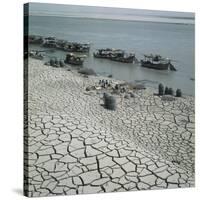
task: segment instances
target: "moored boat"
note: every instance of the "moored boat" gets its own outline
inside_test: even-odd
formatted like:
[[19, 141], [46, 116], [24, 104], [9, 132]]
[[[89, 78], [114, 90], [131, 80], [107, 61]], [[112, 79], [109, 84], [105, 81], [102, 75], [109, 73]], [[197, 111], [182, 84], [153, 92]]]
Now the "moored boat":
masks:
[[30, 57], [35, 59], [42, 60], [44, 59], [44, 56], [43, 51], [33, 50], [32, 49], [29, 53], [29, 55]]
[[134, 63], [132, 62], [136, 61], [136, 59], [135, 54], [125, 54], [122, 56], [115, 56], [110, 58], [111, 60], [119, 62], [128, 63]]
[[79, 56], [75, 55], [72, 53], [68, 53], [66, 56], [66, 58], [64, 62], [67, 64], [78, 65], [83, 65], [84, 60], [85, 56]]
[[56, 38], [54, 37], [47, 37], [45, 38], [44, 38], [42, 46], [52, 48], [56, 48], [57, 46], [56, 42]]
[[72, 42], [69, 42], [65, 44], [63, 48], [64, 51], [70, 52], [74, 52], [85, 53], [89, 52], [90, 48], [90, 44], [88, 43], [84, 43], [84, 44]]
[[37, 44], [41, 45], [43, 42], [43, 37], [38, 35], [30, 35], [29, 34], [28, 39], [29, 44]]
[[39, 36], [35, 35], [30, 35], [28, 38], [30, 44], [34, 44], [43, 45], [41, 46], [49, 48], [54, 49], [52, 48], [56, 49], [69, 52], [87, 53], [89, 52], [90, 48], [90, 43], [86, 43], [70, 42], [66, 40], [61, 39], [57, 39], [57, 38], [52, 36], [46, 37]]
[[93, 54], [94, 57], [97, 58], [108, 58], [109, 59], [110, 58], [112, 53], [112, 49], [106, 48], [108, 49], [97, 49]]
[[109, 59], [113, 61], [121, 62], [126, 63], [132, 63], [137, 60], [135, 56], [135, 54], [131, 53], [127, 53], [123, 50], [119, 49], [112, 49], [109, 48], [105, 49], [99, 49], [95, 52], [93, 54], [94, 57], [97, 58], [102, 58]]
[[141, 60], [141, 65], [142, 67], [154, 69], [159, 70], [167, 70], [176, 71], [175, 67], [172, 65], [170, 60], [162, 57], [163, 56], [157, 55], [149, 54], [151, 55], [144, 55], [144, 60]]

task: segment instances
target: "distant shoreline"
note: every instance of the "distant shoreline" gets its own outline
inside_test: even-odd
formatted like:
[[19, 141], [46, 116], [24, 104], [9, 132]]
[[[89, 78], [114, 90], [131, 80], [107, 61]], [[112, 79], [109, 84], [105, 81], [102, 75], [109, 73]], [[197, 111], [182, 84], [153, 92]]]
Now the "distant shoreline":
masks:
[[[40, 14], [28, 14], [30, 15], [26, 15], [24, 16], [39, 17], [50, 17], [65, 18], [80, 19], [97, 20], [101, 20], [116, 21], [120, 21], [133, 22], [137, 22], [152, 23], [156, 23], [163, 24], [161, 23], [167, 24], [184, 25], [193, 25], [193, 26], [195, 25], [195, 21], [192, 23], [176, 22], [172, 23], [174, 22], [157, 21], [147, 20], [141, 20], [137, 19], [139, 20], [132, 19], [134, 20], [128, 19], [122, 19], [118, 18], [114, 19], [110, 18], [96, 17], [79, 16], [64, 16], [56, 15]], [[167, 17], [166, 20], [167, 18], [172, 19], [186, 19], [188, 18], [172, 17]], [[166, 17], [158, 16], [161, 18], [165, 18]]]

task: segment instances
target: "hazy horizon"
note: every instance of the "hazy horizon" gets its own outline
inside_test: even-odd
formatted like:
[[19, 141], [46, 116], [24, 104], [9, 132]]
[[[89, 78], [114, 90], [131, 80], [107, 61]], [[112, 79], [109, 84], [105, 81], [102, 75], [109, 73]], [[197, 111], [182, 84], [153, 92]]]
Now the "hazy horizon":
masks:
[[149, 21], [156, 22], [171, 23], [175, 23], [194, 24], [195, 18], [195, 14], [190, 12], [186, 12], [164, 11], [148, 10], [140, 9], [118, 8], [88, 6], [69, 5], [59, 4], [37, 3], [29, 3], [29, 15], [40, 16], [46, 16], [69, 17], [81, 17], [99, 19], [106, 19], [136, 21]]

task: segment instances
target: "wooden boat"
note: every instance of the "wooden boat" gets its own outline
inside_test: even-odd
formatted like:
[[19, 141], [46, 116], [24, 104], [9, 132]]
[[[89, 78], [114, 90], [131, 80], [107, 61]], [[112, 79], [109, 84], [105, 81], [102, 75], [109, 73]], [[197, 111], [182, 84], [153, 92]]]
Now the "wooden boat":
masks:
[[128, 63], [134, 63], [132, 62], [136, 61], [135, 54], [125, 54], [122, 56], [115, 56], [110, 58], [111, 60], [119, 62]]
[[112, 49], [108, 48], [105, 48], [107, 49], [97, 49], [96, 52], [93, 53], [93, 56], [96, 58], [104, 58], [109, 59], [115, 55], [113, 54], [117, 55], [117, 54], [121, 56], [122, 55], [124, 54], [124, 51], [120, 50], [121, 51]]
[[66, 55], [66, 58], [64, 62], [67, 64], [78, 65], [83, 65], [84, 60], [85, 56], [77, 56], [72, 53], [70, 53]]
[[41, 45], [43, 42], [43, 37], [42, 36], [34, 35], [29, 35], [28, 38], [28, 42], [31, 44], [37, 44]]
[[159, 70], [167, 70], [176, 71], [175, 67], [172, 65], [170, 60], [165, 58], [163, 58], [159, 55], [155, 55], [151, 54], [149, 55], [144, 55], [144, 60], [141, 60], [141, 65], [142, 67], [154, 69]]
[[42, 60], [44, 59], [44, 54], [41, 53], [44, 51], [32, 50], [29, 52], [29, 55], [30, 57], [35, 59]]
[[93, 56], [96, 58], [108, 58], [109, 59], [110, 58], [112, 53], [112, 49], [97, 49], [96, 52], [93, 53]]
[[56, 48], [57, 46], [56, 42], [56, 38], [54, 37], [47, 37], [45, 38], [44, 38], [42, 46], [52, 48]]
[[34, 35], [30, 35], [28, 39], [29, 39], [29, 43], [34, 44], [38, 44], [44, 46], [42, 47], [53, 48], [58, 49], [63, 51], [72, 52], [84, 53], [88, 53], [90, 49], [90, 44], [88, 43], [84, 43], [70, 42], [66, 40], [61, 39], [57, 39], [57, 38], [51, 36], [49, 37], [45, 37]]
[[64, 50], [65, 46], [68, 42], [69, 41], [58, 39], [56, 42], [56, 49], [63, 50]]
[[132, 63], [137, 60], [135, 56], [135, 54], [131, 53], [125, 53], [125, 51], [120, 49], [112, 49], [108, 48], [106, 49], [99, 49], [95, 52], [93, 54], [94, 57], [97, 58], [101, 58], [108, 59], [114, 61], [126, 63]]
[[64, 51], [70, 52], [74, 52], [85, 53], [89, 52], [90, 48], [90, 44], [88, 43], [83, 43], [85, 44], [77, 43], [69, 42], [65, 44], [63, 48]]

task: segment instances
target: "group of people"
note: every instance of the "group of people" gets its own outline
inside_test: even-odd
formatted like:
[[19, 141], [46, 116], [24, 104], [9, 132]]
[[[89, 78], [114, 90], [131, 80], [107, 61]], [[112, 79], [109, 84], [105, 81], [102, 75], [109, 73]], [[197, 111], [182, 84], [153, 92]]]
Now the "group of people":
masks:
[[102, 79], [103, 80], [99, 80], [99, 85], [103, 88], [111, 87], [112, 86], [112, 82], [110, 79], [110, 81]]
[[111, 80], [107, 80], [101, 79], [103, 80], [99, 80], [99, 84], [102, 88], [106, 88], [110, 87], [114, 90], [121, 93], [125, 93], [126, 92], [126, 88], [121, 86], [120, 84], [115, 84], [114, 88], [113, 85], [113, 81]]

